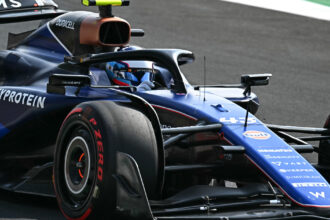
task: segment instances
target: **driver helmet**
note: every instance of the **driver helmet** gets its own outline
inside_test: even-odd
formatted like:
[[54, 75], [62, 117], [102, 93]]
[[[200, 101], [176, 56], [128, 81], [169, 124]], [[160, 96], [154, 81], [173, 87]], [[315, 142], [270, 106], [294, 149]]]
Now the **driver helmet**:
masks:
[[[137, 86], [145, 81], [153, 81], [155, 72], [153, 62], [149, 61], [112, 61], [106, 63], [106, 71], [110, 79], [114, 84], [122, 86]], [[119, 50], [120, 51], [136, 50], [141, 48], [134, 46], [126, 47]]]

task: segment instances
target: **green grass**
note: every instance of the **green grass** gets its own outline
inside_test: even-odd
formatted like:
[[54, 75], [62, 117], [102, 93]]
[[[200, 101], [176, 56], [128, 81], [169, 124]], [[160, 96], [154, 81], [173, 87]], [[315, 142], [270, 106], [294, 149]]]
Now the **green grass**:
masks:
[[330, 0], [306, 0], [308, 1], [320, 4], [327, 6], [330, 6]]

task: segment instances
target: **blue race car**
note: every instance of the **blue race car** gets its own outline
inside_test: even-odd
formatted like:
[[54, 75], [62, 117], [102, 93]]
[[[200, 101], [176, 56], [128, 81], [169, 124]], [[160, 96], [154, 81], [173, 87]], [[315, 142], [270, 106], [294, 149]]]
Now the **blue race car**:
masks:
[[[273, 125], [266, 125], [254, 116], [258, 109], [259, 103], [257, 96], [251, 92], [251, 87], [267, 85], [272, 74], [262, 74], [242, 75], [240, 84], [230, 85], [191, 85], [183, 75], [180, 66], [192, 62], [195, 56], [190, 51], [175, 49], [146, 49], [129, 45], [130, 37], [141, 37], [145, 33], [140, 29], [132, 29], [128, 22], [112, 15], [112, 6], [125, 6], [130, 2], [122, 0], [82, 0], [85, 6], [99, 6], [99, 14], [85, 11], [71, 12], [60, 10], [52, 0], [10, 0], [0, 6], [0, 23], [41, 20], [40, 26], [36, 30], [17, 34], [9, 34], [7, 50], [0, 51], [0, 188], [11, 191], [46, 196], [56, 196], [60, 210], [67, 219], [268, 219], [327, 219], [330, 215], [330, 116], [322, 129]], [[300, 153], [318, 153], [318, 164], [310, 164]], [[311, 136], [295, 137], [287, 132], [311, 134]], [[305, 141], [321, 141], [317, 147]]]

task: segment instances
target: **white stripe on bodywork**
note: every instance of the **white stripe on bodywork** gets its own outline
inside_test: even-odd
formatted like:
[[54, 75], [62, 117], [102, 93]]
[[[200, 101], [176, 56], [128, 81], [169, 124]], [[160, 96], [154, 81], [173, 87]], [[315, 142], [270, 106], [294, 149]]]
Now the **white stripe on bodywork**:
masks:
[[71, 57], [72, 55], [72, 54], [66, 47], [57, 37], [52, 31], [49, 25], [49, 22], [47, 22], [47, 27], [49, 31], [52, 35], [57, 41], [65, 50]]
[[257, 7], [273, 10], [278, 11], [304, 16], [318, 19], [330, 21], [330, 7], [303, 0], [221, 0], [224, 1], [231, 2]]

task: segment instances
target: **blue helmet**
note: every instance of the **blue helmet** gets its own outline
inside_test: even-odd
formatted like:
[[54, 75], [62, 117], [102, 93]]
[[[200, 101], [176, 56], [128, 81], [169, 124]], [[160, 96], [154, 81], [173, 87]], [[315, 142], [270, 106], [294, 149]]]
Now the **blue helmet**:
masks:
[[128, 86], [133, 85], [139, 82], [139, 81], [135, 75], [130, 72], [129, 64], [125, 62], [121, 61], [111, 61], [113, 62], [108, 62], [106, 65], [106, 71], [111, 81], [115, 84], [123, 86]]
[[[154, 73], [153, 66], [153, 62], [147, 61], [112, 61], [106, 63], [106, 71], [110, 79], [114, 84], [124, 86], [137, 86], [141, 83], [145, 81], [153, 81]], [[135, 46], [131, 46], [120, 49], [120, 51], [125, 51], [141, 49], [141, 48]]]

